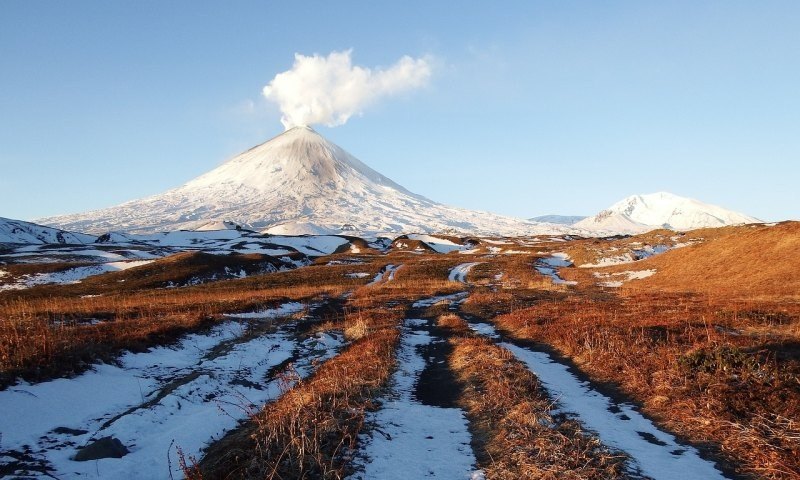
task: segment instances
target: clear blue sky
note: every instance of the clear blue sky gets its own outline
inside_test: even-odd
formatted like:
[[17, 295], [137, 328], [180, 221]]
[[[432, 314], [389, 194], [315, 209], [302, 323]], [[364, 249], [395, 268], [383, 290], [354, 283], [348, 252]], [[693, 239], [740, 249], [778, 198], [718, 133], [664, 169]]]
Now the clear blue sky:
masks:
[[630, 194], [669, 191], [771, 220], [800, 217], [800, 1], [627, 2], [383, 2], [7, 1], [0, 3], [0, 216], [25, 219], [104, 207], [178, 186], [235, 154], [282, 132], [279, 110], [261, 97], [261, 90], [275, 74], [291, 67], [294, 53], [321, 54], [352, 48], [354, 63], [367, 66], [390, 65], [403, 55], [433, 55], [437, 66], [427, 87], [382, 101], [342, 126], [317, 130], [376, 169], [411, 190], [447, 204], [523, 217], [549, 213], [591, 214]]

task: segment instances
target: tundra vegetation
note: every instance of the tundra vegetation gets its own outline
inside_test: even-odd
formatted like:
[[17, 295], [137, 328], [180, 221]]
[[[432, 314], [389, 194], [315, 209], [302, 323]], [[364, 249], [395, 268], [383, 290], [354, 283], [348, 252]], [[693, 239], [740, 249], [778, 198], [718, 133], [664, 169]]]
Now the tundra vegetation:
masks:
[[[402, 358], [397, 355], [410, 318], [417, 320], [436, 343], [454, 405], [465, 413], [476, 468], [488, 478], [626, 478], [637, 474], [629, 455], [608, 445], [576, 417], [565, 414], [534, 372], [493, 337], [482, 334], [478, 324], [488, 325], [506, 341], [547, 353], [604, 393], [633, 405], [662, 429], [695, 448], [727, 476], [778, 479], [800, 478], [800, 274], [800, 223], [788, 222], [683, 232], [656, 231], [636, 236], [605, 239], [549, 237], [488, 239], [441, 237], [459, 247], [443, 254], [417, 240], [396, 242], [383, 250], [364, 248], [322, 256], [300, 269], [259, 273], [267, 259], [179, 254], [142, 267], [91, 277], [79, 283], [0, 291], [0, 387], [8, 391], [21, 381], [33, 384], [55, 378], [76, 378], [101, 363], [114, 363], [121, 354], [174, 344], [187, 334], [207, 331], [237, 313], [258, 311], [293, 302], [326, 308], [312, 319], [297, 316], [279, 321], [294, 322], [297, 338], [328, 332], [341, 334], [344, 346], [302, 378], [288, 361], [269, 374], [282, 385], [279, 396], [253, 408], [248, 417], [197, 455], [181, 455], [180, 467], [187, 478], [343, 478], [360, 472], [359, 454], [368, 436], [380, 434], [370, 415], [383, 408]], [[245, 278], [186, 282], [207, 273], [210, 264], [226, 262], [249, 273]], [[1, 267], [9, 276], [67, 268], [58, 264], [9, 264]], [[474, 262], [463, 281], [448, 280], [454, 267]], [[540, 268], [554, 257], [566, 261], [550, 270]], [[250, 336], [269, 334], [254, 325]]]

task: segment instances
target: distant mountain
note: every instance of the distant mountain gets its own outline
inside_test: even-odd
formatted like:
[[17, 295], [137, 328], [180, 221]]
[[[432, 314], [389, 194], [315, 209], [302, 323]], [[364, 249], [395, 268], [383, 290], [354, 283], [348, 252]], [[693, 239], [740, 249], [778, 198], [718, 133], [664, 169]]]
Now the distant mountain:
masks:
[[676, 230], [688, 230], [702, 228], [761, 222], [759, 219], [695, 200], [664, 192], [630, 196], [616, 203], [596, 215], [576, 222], [573, 227], [595, 232], [626, 233], [637, 233], [659, 228], [666, 228]]
[[566, 225], [571, 225], [588, 217], [585, 216], [578, 216], [556, 215], [542, 215], [544, 216], [539, 216], [528, 219], [529, 221], [547, 223]]
[[71, 232], [55, 228], [48, 227], [24, 221], [4, 218], [0, 217], [0, 244], [85, 244], [92, 243], [96, 240], [95, 236]]
[[378, 233], [441, 232], [493, 235], [551, 234], [569, 233], [572, 229], [446, 206], [413, 193], [372, 169], [309, 127], [295, 127], [272, 139], [237, 156], [215, 169], [179, 187], [161, 194], [96, 211], [41, 219], [42, 223], [69, 229], [101, 234], [110, 231], [145, 233], [183, 229], [229, 228], [236, 226], [261, 232], [291, 234], [349, 233], [355, 235], [370, 235]]

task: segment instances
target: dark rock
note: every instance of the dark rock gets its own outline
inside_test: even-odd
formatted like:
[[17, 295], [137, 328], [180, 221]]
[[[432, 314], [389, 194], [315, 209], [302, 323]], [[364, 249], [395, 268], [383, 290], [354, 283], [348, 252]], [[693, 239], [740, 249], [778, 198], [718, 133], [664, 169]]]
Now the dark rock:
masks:
[[107, 458], [121, 458], [130, 452], [118, 439], [111, 437], [103, 437], [93, 442], [78, 450], [74, 458], [75, 461], [86, 461]]

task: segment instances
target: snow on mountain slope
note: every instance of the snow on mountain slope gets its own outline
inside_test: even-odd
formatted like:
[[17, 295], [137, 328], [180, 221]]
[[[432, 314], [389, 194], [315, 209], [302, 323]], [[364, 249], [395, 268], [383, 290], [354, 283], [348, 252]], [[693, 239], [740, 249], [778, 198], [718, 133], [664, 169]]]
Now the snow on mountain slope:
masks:
[[568, 233], [569, 229], [486, 213], [445, 206], [413, 193], [372, 169], [309, 127], [295, 127], [272, 139], [237, 156], [215, 169], [179, 187], [158, 195], [95, 211], [42, 219], [42, 223], [99, 234], [114, 230], [141, 233], [204, 228], [229, 222], [253, 230], [285, 233], [298, 231], [336, 233], [343, 230], [360, 234], [449, 231], [476, 234], [512, 235], [548, 233]]
[[695, 200], [664, 192], [650, 194], [629, 196], [596, 215], [577, 222], [573, 226], [580, 229], [621, 233], [637, 233], [659, 228], [666, 228], [676, 230], [688, 230], [702, 228], [761, 222], [759, 219]]
[[584, 216], [564, 215], [550, 214], [552, 215], [545, 215], [534, 217], [527, 220], [537, 222], [558, 224], [565, 225], [572, 225], [579, 221], [580, 221], [588, 217]]
[[81, 234], [44, 226], [33, 223], [18, 220], [14, 220], [0, 217], [0, 243], [19, 244], [87, 244], [95, 241], [96, 237], [91, 235]]

